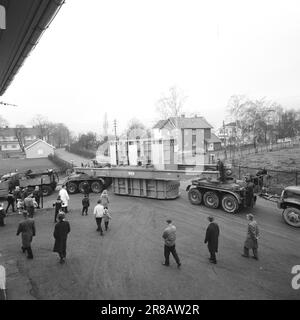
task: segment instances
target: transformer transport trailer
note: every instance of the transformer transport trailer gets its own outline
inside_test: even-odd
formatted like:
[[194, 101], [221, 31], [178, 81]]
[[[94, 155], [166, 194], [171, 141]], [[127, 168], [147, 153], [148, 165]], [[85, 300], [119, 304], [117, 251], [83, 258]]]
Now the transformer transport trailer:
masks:
[[[141, 197], [159, 199], [176, 199], [179, 195], [180, 180], [185, 179], [191, 179], [191, 177], [199, 176], [203, 174], [214, 175], [218, 178], [219, 172], [217, 171], [212, 171], [160, 170], [150, 168], [136, 167], [122, 167], [100, 168], [90, 168], [74, 167], [75, 173], [67, 178], [65, 183], [69, 191], [71, 186], [71, 194], [75, 189], [83, 193], [82, 186], [84, 182], [88, 183], [92, 192], [100, 192], [104, 189], [108, 188], [111, 183], [112, 185], [112, 190], [115, 194], [122, 195]], [[98, 187], [101, 183], [101, 187], [94, 188], [96, 182]], [[75, 183], [78, 187], [73, 187]], [[86, 180], [81, 178], [86, 177]]]

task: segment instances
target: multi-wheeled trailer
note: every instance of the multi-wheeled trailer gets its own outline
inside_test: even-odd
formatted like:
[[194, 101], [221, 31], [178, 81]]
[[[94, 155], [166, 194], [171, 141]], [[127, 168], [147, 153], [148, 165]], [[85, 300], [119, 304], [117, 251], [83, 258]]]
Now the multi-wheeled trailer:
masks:
[[[100, 192], [111, 184], [112, 184], [112, 190], [115, 194], [122, 195], [161, 199], [176, 199], [179, 195], [180, 180], [185, 179], [189, 179], [193, 177], [199, 176], [204, 173], [211, 175], [211, 174], [218, 175], [218, 171], [168, 170], [159, 170], [150, 168], [136, 167], [122, 167], [100, 168], [86, 168], [76, 167], [75, 170], [77, 177], [84, 175], [88, 183], [91, 182], [91, 190], [94, 192]], [[66, 181], [67, 189], [70, 184], [76, 183], [74, 179], [71, 175]], [[96, 182], [102, 186], [100, 188], [92, 190], [92, 184]], [[82, 183], [83, 179], [81, 179], [77, 182]]]

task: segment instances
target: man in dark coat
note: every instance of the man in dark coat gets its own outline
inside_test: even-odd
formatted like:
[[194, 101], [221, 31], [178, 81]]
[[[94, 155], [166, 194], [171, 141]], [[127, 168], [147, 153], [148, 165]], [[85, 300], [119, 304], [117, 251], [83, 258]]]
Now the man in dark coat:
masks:
[[68, 233], [70, 232], [70, 226], [69, 222], [64, 220], [65, 216], [65, 214], [63, 213], [59, 213], [58, 218], [59, 222], [55, 225], [55, 227], [53, 235], [55, 239], [55, 243], [54, 246], [53, 251], [58, 253], [60, 258], [60, 263], [64, 263], [65, 262], [66, 254], [66, 246]]
[[12, 207], [12, 212], [15, 212], [14, 202], [15, 202], [14, 196], [12, 191], [9, 191], [7, 198], [7, 202], [6, 213], [7, 213], [10, 206]]
[[33, 219], [28, 217], [28, 215], [27, 211], [23, 211], [24, 221], [20, 222], [18, 228], [17, 233], [17, 237], [21, 232], [22, 236], [22, 249], [23, 253], [27, 251], [27, 258], [29, 259], [33, 259], [33, 255], [31, 247], [31, 244], [33, 237], [36, 233], [34, 220]]
[[251, 178], [250, 174], [247, 174], [245, 177], [246, 186], [245, 191], [246, 202], [246, 206], [250, 208], [253, 208], [254, 204], [254, 185], [252, 181], [251, 182]]
[[214, 219], [211, 215], [210, 217], [209, 215], [208, 220], [210, 223], [206, 231], [206, 234], [204, 243], [207, 243], [208, 245], [208, 249], [210, 253], [210, 259], [209, 257], [210, 262], [215, 264], [217, 263], [216, 258], [216, 254], [218, 251], [218, 242], [219, 232], [219, 228], [218, 224], [214, 222]]
[[217, 164], [216, 168], [219, 172], [220, 176], [220, 181], [223, 182], [225, 181], [225, 171], [223, 162], [219, 159], [217, 160]]

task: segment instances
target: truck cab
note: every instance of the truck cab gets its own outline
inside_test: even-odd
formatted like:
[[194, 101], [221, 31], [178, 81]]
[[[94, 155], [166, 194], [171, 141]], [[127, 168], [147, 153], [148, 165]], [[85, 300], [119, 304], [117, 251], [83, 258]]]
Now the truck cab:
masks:
[[280, 197], [277, 203], [277, 207], [281, 209], [283, 209], [282, 216], [286, 223], [292, 226], [300, 228], [300, 186], [290, 186], [285, 188], [282, 192]]

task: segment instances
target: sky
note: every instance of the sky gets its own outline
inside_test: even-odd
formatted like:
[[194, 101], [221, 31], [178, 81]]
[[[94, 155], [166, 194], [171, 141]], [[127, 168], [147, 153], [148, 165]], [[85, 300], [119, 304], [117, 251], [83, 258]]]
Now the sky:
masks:
[[224, 1], [176, 0], [112, 0], [108, 1], [92, 0], [67, 0], [37, 46], [25, 62], [9, 88], [0, 100], [18, 105], [18, 108], [1, 108], [1, 115], [13, 126], [20, 123], [28, 125], [35, 114], [41, 114], [54, 122], [63, 122], [75, 133], [90, 131], [102, 132], [105, 111], [108, 115], [109, 133], [113, 133], [113, 122], [116, 118], [119, 133], [124, 129], [130, 119], [137, 118], [150, 127], [160, 118], [155, 108], [157, 101], [168, 92], [170, 87], [176, 86], [186, 97], [184, 111], [201, 115], [218, 130], [226, 116], [226, 107], [231, 94], [245, 94], [252, 98], [265, 97], [279, 102], [285, 107], [300, 108], [300, 2], [296, 0], [272, 1], [262, 0], [240, 1], [228, 0]]

